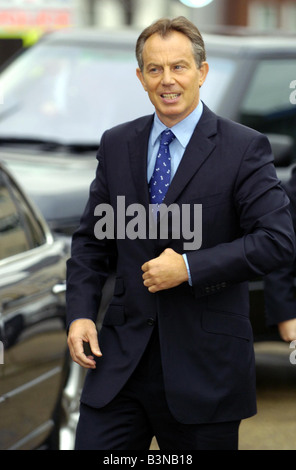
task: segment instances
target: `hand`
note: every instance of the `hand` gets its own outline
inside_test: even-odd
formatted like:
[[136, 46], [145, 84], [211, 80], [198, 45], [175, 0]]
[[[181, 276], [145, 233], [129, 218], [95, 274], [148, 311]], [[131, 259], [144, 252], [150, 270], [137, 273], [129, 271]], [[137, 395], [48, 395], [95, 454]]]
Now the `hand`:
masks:
[[161, 255], [147, 262], [142, 265], [144, 284], [152, 294], [158, 291], [175, 287], [188, 280], [188, 274], [185, 262], [182, 256], [174, 251], [173, 249], [167, 248], [161, 254]]
[[84, 353], [83, 342], [89, 343], [90, 348], [93, 354], [98, 357], [102, 356], [99, 346], [97, 332], [95, 324], [92, 320], [86, 319], [79, 319], [72, 322], [68, 334], [68, 344], [71, 356], [74, 362], [77, 362], [81, 367], [87, 368], [96, 369], [96, 363], [92, 355], [88, 356]]
[[290, 342], [296, 339], [296, 318], [290, 320], [284, 321], [279, 323], [278, 326], [279, 333], [282, 339], [287, 342]]

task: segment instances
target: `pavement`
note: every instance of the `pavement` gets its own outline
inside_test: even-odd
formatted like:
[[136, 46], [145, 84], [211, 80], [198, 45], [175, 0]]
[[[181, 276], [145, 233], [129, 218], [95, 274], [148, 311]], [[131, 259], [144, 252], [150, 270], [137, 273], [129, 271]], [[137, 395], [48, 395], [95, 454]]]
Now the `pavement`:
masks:
[[289, 344], [281, 342], [261, 343], [255, 344], [256, 363], [257, 371], [257, 401], [258, 411], [257, 415], [249, 419], [243, 421], [240, 428], [240, 444], [239, 446], [241, 450], [296, 450], [296, 364], [293, 364], [296, 348], [290, 348]]

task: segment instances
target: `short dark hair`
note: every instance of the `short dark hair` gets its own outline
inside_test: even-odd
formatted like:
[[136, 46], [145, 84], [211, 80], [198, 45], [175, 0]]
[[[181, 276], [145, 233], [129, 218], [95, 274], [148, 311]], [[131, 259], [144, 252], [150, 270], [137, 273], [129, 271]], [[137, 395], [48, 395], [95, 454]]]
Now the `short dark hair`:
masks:
[[175, 31], [179, 32], [188, 37], [192, 44], [194, 58], [198, 68], [200, 68], [202, 64], [206, 59], [206, 54], [204, 42], [201, 34], [198, 28], [186, 18], [182, 16], [173, 19], [163, 18], [158, 20], [143, 30], [139, 37], [136, 44], [136, 56], [139, 67], [142, 71], [144, 65], [142, 55], [144, 46], [147, 39], [151, 36], [156, 33], [163, 37], [165, 37]]

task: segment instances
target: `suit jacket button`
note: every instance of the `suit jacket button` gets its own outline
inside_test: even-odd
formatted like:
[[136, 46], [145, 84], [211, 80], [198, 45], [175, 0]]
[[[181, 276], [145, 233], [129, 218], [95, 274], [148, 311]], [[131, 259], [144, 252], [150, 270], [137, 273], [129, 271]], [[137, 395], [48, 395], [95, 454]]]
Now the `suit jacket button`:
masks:
[[153, 326], [155, 323], [155, 319], [151, 318], [149, 318], [147, 319], [147, 323], [149, 326]]

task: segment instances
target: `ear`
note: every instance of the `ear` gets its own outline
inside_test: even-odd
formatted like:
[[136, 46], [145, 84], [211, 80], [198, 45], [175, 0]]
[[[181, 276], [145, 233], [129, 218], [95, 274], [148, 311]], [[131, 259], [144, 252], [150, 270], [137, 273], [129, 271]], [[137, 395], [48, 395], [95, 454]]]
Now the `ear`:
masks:
[[136, 74], [142, 85], [145, 91], [147, 91], [147, 88], [145, 80], [142, 72], [140, 68], [137, 68], [136, 70]]
[[200, 74], [199, 83], [199, 87], [201, 87], [205, 81], [209, 70], [209, 66], [208, 62], [203, 62], [199, 70]]

